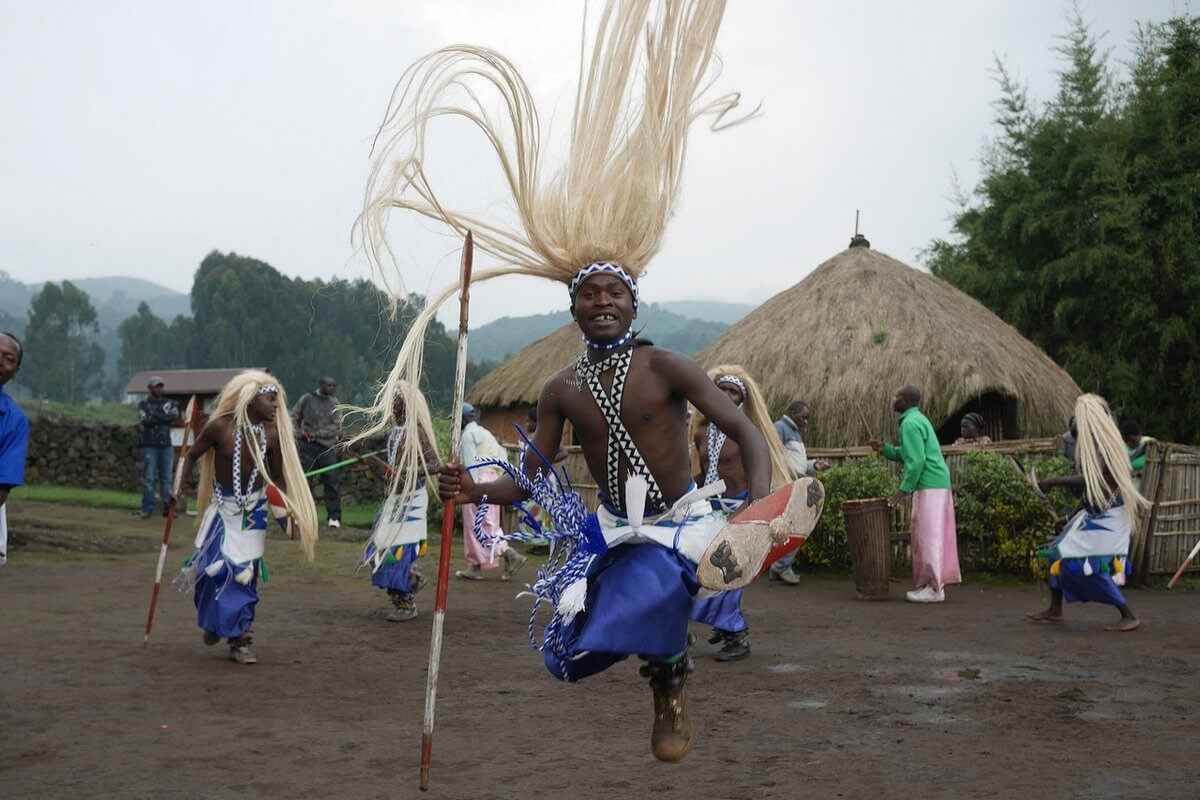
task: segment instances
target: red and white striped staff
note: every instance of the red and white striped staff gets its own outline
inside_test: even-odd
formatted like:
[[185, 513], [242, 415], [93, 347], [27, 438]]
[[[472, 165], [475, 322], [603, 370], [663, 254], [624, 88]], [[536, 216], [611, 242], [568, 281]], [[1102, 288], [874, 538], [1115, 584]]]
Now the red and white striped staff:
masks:
[[[143, 646], [148, 647], [149, 640], [160, 591], [163, 570], [176, 509], [173, 503], [168, 505], [167, 513], [148, 614], [144, 636]], [[189, 437], [193, 429], [198, 409], [197, 396], [192, 395], [186, 407], [181, 449], [172, 484], [172, 494], [178, 496], [182, 480], [182, 465], [190, 447]]]
[[[428, 791], [437, 686], [449, 576], [452, 541], [456, 508], [453, 500], [447, 500], [444, 505], [442, 522], [438, 572], [425, 701], [420, 774], [420, 790]], [[464, 396], [469, 313], [469, 294], [473, 257], [473, 236], [468, 230], [462, 253], [460, 285], [460, 309], [453, 402], [450, 459], [459, 459], [462, 427], [462, 407]]]

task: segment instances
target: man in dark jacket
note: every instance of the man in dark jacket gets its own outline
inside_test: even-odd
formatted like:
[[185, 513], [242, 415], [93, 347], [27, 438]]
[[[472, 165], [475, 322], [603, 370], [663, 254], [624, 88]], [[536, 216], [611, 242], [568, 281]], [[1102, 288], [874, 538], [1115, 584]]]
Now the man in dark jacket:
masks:
[[163, 396], [165, 383], [161, 377], [155, 376], [148, 381], [149, 397], [139, 403], [138, 410], [143, 462], [142, 475], [142, 495], [141, 518], [148, 518], [153, 514], [155, 506], [154, 492], [156, 479], [159, 485], [162, 514], [166, 517], [170, 493], [174, 453], [170, 433], [171, 424], [179, 418], [179, 409], [175, 402]]
[[[320, 380], [317, 391], [307, 393], [300, 398], [292, 411], [292, 415], [300, 460], [306, 472], [333, 464], [335, 460], [334, 447], [341, 435], [342, 427], [342, 415], [335, 393], [337, 385], [333, 378], [327, 376]], [[320, 475], [324, 488], [324, 501], [328, 516], [328, 523], [331, 528], [340, 528], [340, 476], [337, 469]]]

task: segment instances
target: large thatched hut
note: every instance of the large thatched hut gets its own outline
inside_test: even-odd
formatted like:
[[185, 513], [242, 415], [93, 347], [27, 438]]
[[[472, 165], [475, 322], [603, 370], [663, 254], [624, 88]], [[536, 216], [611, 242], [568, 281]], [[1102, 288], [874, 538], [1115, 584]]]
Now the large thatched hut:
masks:
[[584, 350], [577, 324], [573, 322], [534, 342], [509, 358], [474, 384], [467, 393], [467, 398], [482, 414], [481, 424], [504, 442], [512, 442], [517, 439], [512, 425], [522, 423], [528, 410], [538, 401], [542, 387], [550, 376], [576, 359]]
[[992, 438], [1047, 435], [1064, 430], [1079, 389], [1071, 377], [1041, 350], [977, 301], [941, 280], [870, 248], [866, 238], [856, 235], [849, 248], [820, 265], [801, 282], [765, 302], [701, 351], [696, 358], [706, 367], [724, 363], [739, 363], [760, 381], [773, 412], [780, 413], [793, 398], [806, 401], [814, 413], [805, 437], [810, 446], [844, 446], [862, 442], [872, 434], [885, 438], [894, 436], [896, 420], [891, 408], [892, 392], [908, 382], [923, 390], [922, 407], [946, 444], [956, 436], [961, 415], [978, 410], [986, 417]]

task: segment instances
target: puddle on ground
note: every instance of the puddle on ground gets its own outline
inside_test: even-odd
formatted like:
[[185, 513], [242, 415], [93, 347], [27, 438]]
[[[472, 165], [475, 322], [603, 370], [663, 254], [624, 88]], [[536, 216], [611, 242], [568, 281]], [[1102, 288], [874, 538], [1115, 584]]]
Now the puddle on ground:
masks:
[[795, 700], [787, 702], [788, 707], [800, 710], [818, 710], [826, 707], [828, 701], [813, 699]]
[[772, 673], [779, 674], [794, 673], [798, 672], [811, 671], [811, 665], [792, 663], [779, 663], [770, 665], [768, 668]]

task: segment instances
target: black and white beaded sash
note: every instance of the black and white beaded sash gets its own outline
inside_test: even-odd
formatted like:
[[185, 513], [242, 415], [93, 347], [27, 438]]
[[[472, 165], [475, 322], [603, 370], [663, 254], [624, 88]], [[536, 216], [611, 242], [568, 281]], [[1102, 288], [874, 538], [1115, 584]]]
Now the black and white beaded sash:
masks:
[[[586, 353], [580, 356], [575, 365], [575, 373], [585, 380], [591, 393], [607, 423], [608, 435], [606, 450], [606, 488], [610, 502], [624, 508], [624, 498], [619, 477], [619, 467], [621, 456], [625, 456], [629, 463], [630, 475], [636, 474], [645, 478], [648, 484], [647, 499], [651, 508], [660, 508], [665, 505], [661, 491], [626, 428], [620, 415], [626, 381], [632, 359], [633, 347], [592, 363], [588, 361]], [[610, 368], [614, 369], [611, 393], [606, 391], [599, 376]]]
[[[234, 440], [234, 449], [232, 462], [232, 491], [238, 507], [244, 510], [248, 505], [250, 496], [259, 474], [258, 464], [255, 463], [245, 484], [241, 482], [242, 470], [242, 453], [245, 429], [241, 426], [236, 426]], [[267, 441], [263, 424], [259, 423], [250, 427], [249, 431], [252, 444], [250, 446], [257, 446], [259, 453], [258, 461], [265, 464], [267, 449]], [[216, 494], [220, 496], [220, 486], [216, 485]], [[214, 475], [214, 484], [217, 483]]]
[[387, 448], [388, 464], [391, 468], [395, 469], [397, 465], [397, 460], [405, 429], [404, 425], [398, 425], [393, 428], [389, 435], [386, 446]]
[[714, 484], [718, 479], [718, 463], [721, 452], [727, 439], [726, 434], [719, 429], [716, 424], [710, 421], [708, 425], [707, 439], [708, 453], [708, 460], [705, 478], [705, 485]]

